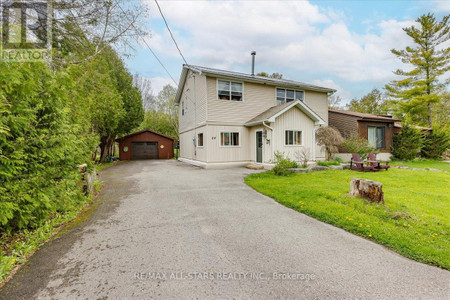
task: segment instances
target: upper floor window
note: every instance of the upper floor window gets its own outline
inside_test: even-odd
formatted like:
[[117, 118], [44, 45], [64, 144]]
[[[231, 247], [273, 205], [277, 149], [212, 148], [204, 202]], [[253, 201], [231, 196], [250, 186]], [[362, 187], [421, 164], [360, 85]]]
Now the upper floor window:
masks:
[[289, 102], [295, 101], [297, 100], [304, 101], [304, 91], [293, 90], [277, 88], [276, 90], [277, 96], [277, 105], [283, 104]]
[[218, 98], [219, 100], [236, 101], [243, 101], [243, 83], [235, 82], [230, 81], [218, 80]]
[[186, 115], [185, 114], [185, 105], [183, 100], [182, 102], [182, 106], [181, 104], [182, 108], [181, 106], [182, 116]]

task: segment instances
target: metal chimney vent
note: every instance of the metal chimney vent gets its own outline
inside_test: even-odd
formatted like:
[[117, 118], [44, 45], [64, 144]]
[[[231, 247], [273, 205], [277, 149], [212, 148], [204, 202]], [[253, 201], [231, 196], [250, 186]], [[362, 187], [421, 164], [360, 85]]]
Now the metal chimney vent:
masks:
[[255, 76], [255, 61], [256, 51], [252, 51], [251, 53], [252, 57], [252, 74], [250, 75]]

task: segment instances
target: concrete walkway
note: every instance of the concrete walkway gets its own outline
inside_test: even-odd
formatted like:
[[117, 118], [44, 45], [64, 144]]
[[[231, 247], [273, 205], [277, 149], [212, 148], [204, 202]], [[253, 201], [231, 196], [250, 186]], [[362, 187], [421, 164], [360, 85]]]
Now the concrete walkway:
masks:
[[374, 243], [313, 219], [280, 205], [270, 198], [261, 195], [245, 185], [242, 179], [252, 171], [244, 169], [218, 170], [203, 170], [174, 161], [143, 161], [125, 163], [103, 171], [102, 178], [107, 184], [101, 195], [102, 201], [90, 214], [87, 220], [71, 227], [36, 253], [30, 260], [0, 292], [0, 299], [185, 299], [397, 299], [447, 299], [450, 294], [450, 272], [412, 261]]

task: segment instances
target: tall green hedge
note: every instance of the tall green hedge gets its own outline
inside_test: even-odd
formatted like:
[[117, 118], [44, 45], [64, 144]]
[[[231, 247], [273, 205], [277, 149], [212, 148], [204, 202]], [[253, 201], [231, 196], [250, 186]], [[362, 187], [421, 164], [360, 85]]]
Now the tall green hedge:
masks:
[[66, 210], [76, 205], [83, 199], [80, 189], [75, 185], [79, 179], [77, 165], [86, 161], [92, 146], [92, 139], [79, 139], [80, 133], [76, 125], [70, 123], [68, 115], [70, 112], [66, 107], [68, 91], [60, 82], [68, 80], [64, 74], [59, 74], [51, 71], [46, 64], [40, 63], [9, 64], [1, 62], [0, 67], [0, 219], [0, 229], [8, 231], [30, 227], [36, 227], [53, 213]]
[[10, 63], [0, 62], [0, 234], [27, 228], [36, 228], [55, 214], [69, 211], [84, 203], [86, 199], [79, 184], [81, 177], [77, 166], [84, 163], [93, 164], [92, 157], [101, 140], [106, 136], [113, 141], [120, 134], [126, 133], [139, 125], [143, 118], [143, 110], [140, 94], [132, 85], [132, 77], [126, 70], [122, 61], [111, 47], [97, 56], [80, 64], [53, 66], [43, 63]]

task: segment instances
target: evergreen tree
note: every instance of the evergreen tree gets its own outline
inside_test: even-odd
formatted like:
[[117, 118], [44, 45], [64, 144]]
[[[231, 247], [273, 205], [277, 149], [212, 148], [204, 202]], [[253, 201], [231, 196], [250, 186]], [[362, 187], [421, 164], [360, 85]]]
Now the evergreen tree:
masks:
[[436, 159], [440, 158], [445, 151], [450, 147], [450, 138], [448, 133], [444, 130], [439, 130], [438, 128], [434, 128], [432, 133], [424, 136], [424, 142], [421, 151], [422, 156], [427, 158]]
[[403, 76], [403, 79], [392, 81], [386, 88], [390, 95], [394, 100], [394, 104], [398, 115], [409, 116], [411, 120], [417, 123], [428, 124], [430, 128], [433, 126], [432, 111], [432, 105], [440, 102], [440, 98], [439, 93], [450, 81], [441, 82], [440, 79], [449, 69], [450, 47], [442, 48], [442, 45], [450, 39], [450, 28], [448, 23], [450, 15], [445, 16], [440, 22], [437, 22], [433, 14], [424, 14], [415, 21], [419, 23], [419, 27], [413, 26], [402, 29], [413, 39], [415, 46], [411, 47], [407, 47], [403, 50], [391, 50], [402, 62], [409, 65], [413, 69], [408, 71], [402, 70], [398, 70], [394, 72], [396, 75]]
[[421, 135], [419, 131], [407, 125], [405, 125], [400, 133], [394, 136], [393, 143], [392, 148], [391, 146], [391, 151], [395, 158], [402, 160], [411, 160], [415, 158], [420, 151], [422, 146], [423, 141]]

